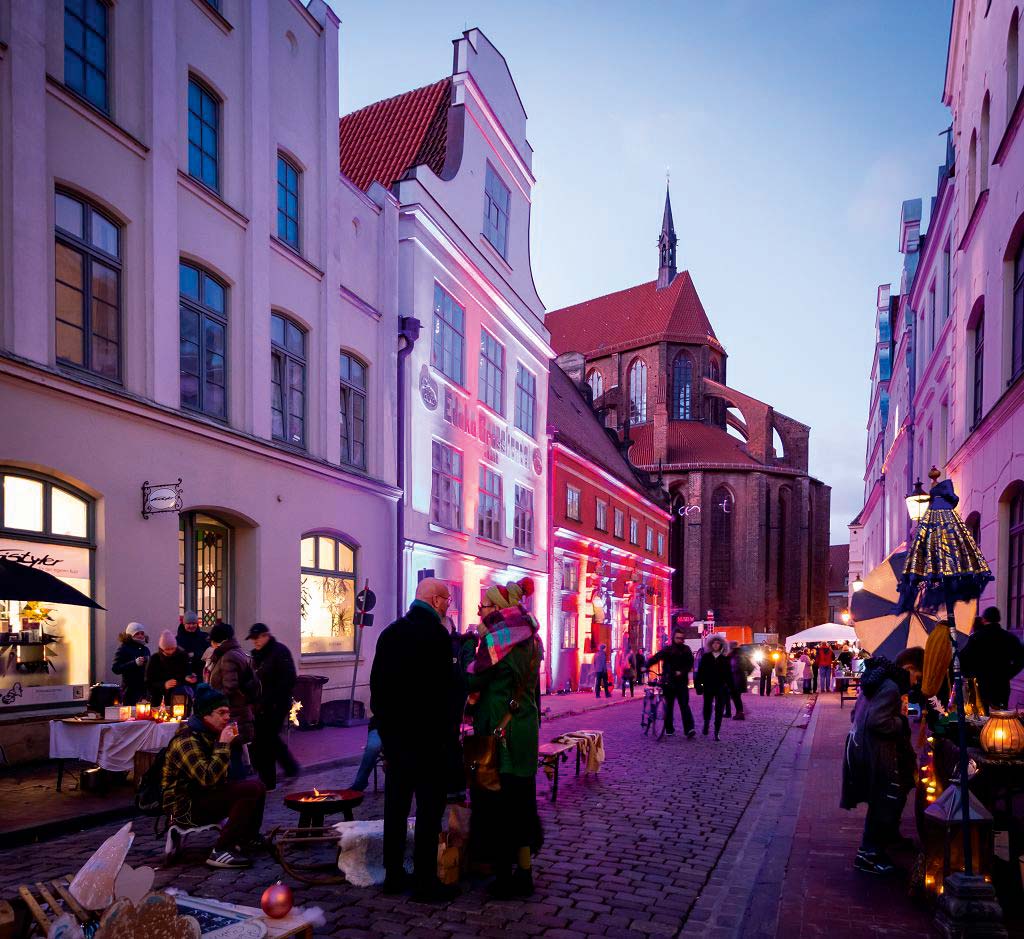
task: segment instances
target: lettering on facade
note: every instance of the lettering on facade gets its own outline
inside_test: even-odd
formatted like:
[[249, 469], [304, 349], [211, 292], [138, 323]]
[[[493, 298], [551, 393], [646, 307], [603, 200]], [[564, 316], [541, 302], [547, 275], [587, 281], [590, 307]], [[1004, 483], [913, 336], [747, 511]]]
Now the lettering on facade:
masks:
[[6, 548], [0, 548], [0, 556], [6, 560], [22, 564], [31, 568], [39, 567], [44, 569], [55, 566], [61, 563], [61, 559], [55, 558], [48, 554], [36, 555], [29, 551]]
[[492, 418], [486, 410], [479, 406], [475, 409], [467, 406], [460, 396], [445, 387], [443, 400], [442, 415], [445, 422], [480, 441], [486, 449], [488, 459], [496, 462], [499, 455], [511, 460], [528, 470], [532, 468], [537, 475], [543, 475], [543, 464], [539, 448], [534, 448], [532, 452], [529, 446], [517, 438], [515, 434]]
[[438, 387], [436, 382], [430, 374], [428, 366], [424, 363], [421, 370], [418, 384], [422, 402], [427, 409], [431, 411], [436, 410], [438, 403]]

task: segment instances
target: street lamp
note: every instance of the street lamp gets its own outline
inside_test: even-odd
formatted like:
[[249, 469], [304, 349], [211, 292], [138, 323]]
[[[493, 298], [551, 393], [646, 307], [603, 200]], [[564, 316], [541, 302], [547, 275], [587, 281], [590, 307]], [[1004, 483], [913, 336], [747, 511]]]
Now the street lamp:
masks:
[[915, 525], [918, 524], [928, 511], [930, 500], [930, 496], [924, 492], [921, 480], [919, 478], [914, 485], [913, 490], [905, 499], [907, 510], [911, 520]]
[[861, 591], [864, 587], [864, 583], [860, 576], [859, 576], [852, 582], [851, 587], [853, 592], [857, 592]]
[[849, 624], [850, 618], [850, 614], [848, 610], [841, 611], [841, 619], [844, 624]]

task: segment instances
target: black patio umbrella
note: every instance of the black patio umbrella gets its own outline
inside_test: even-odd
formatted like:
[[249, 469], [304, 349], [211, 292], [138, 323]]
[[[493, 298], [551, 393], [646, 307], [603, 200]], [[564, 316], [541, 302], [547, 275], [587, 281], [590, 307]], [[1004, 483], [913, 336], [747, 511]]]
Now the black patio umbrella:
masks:
[[6, 558], [0, 558], [0, 600], [34, 601], [48, 603], [56, 603], [89, 607], [102, 610], [102, 606], [86, 595], [47, 572]]

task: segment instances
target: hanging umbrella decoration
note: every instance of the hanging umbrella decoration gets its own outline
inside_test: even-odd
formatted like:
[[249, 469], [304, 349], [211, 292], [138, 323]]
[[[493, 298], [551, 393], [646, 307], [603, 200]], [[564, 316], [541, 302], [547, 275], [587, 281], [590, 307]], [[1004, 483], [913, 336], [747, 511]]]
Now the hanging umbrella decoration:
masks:
[[959, 783], [961, 795], [964, 847], [964, 872], [969, 877], [973, 875], [968, 788], [968, 762], [963, 680], [957, 646], [955, 611], [957, 603], [976, 601], [988, 583], [994, 579], [989, 566], [968, 529], [956, 511], [959, 500], [951, 480], [937, 481], [941, 474], [934, 466], [928, 475], [934, 484], [929, 493], [928, 509], [920, 520], [909, 547], [900, 590], [900, 611], [908, 612], [940, 594], [947, 611], [952, 652], [953, 680], [959, 727]]

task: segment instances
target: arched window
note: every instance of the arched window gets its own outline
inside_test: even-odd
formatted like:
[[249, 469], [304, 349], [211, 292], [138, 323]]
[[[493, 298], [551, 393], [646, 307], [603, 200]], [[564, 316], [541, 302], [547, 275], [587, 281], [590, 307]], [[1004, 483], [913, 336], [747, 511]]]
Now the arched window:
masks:
[[986, 92], [981, 110], [979, 152], [979, 195], [988, 189], [988, 176], [990, 141], [990, 94]]
[[1024, 628], [1024, 484], [1018, 484], [1009, 506], [1007, 618], [1006, 627], [1017, 630]]
[[353, 652], [355, 635], [354, 619], [355, 607], [356, 557], [354, 547], [332, 534], [308, 533], [301, 538], [300, 615], [301, 651], [303, 655], [325, 653]]
[[1013, 280], [1012, 313], [1011, 380], [1016, 379], [1024, 369], [1024, 238], [1017, 249], [1014, 261]]
[[298, 447], [304, 446], [306, 367], [306, 333], [299, 325], [275, 312], [271, 317], [272, 397], [272, 437]]
[[978, 196], [977, 181], [977, 133], [972, 131], [968, 153], [968, 177], [967, 181], [968, 185], [967, 196], [968, 201], [967, 208], [968, 216], [973, 210]]
[[[720, 398], [705, 398], [705, 413], [707, 422], [720, 427], [725, 424], [725, 404]], [[717, 359], [711, 358], [708, 365], [707, 376], [710, 380], [717, 383], [721, 383], [721, 368]]]
[[709, 583], [711, 607], [721, 620], [729, 601], [733, 577], [733, 517], [735, 506], [735, 501], [729, 488], [723, 485], [714, 490], [711, 506], [711, 538]]
[[599, 370], [593, 369], [588, 375], [586, 380], [592, 392], [593, 400], [597, 400], [603, 393], [603, 377]]
[[976, 544], [980, 546], [980, 532], [981, 528], [980, 519], [980, 513], [976, 511], [970, 513], [965, 519], [965, 525], [970, 533]]
[[677, 356], [673, 364], [672, 377], [672, 418], [678, 420], [691, 420], [693, 416], [692, 405], [693, 361], [689, 355], [681, 352]]
[[636, 359], [632, 365], [629, 372], [630, 410], [630, 422], [634, 424], [647, 422], [647, 364], [641, 359]]
[[365, 449], [366, 439], [366, 410], [367, 366], [350, 353], [340, 352], [340, 439], [341, 443], [340, 462], [362, 469], [366, 467]]
[[227, 524], [214, 516], [198, 512], [187, 512], [179, 517], [179, 615], [192, 611], [198, 614], [201, 625], [207, 629], [219, 621], [231, 622], [232, 576], [232, 530]]
[[189, 263], [179, 262], [180, 310], [179, 362], [181, 406], [222, 420], [226, 418], [226, 360], [227, 348], [226, 339], [227, 317], [226, 289], [220, 281], [202, 269]]
[[1019, 94], [1018, 58], [1019, 54], [1019, 11], [1014, 10], [1010, 23], [1007, 40], [1006, 65], [1006, 120], [1008, 124], [1013, 115]]

